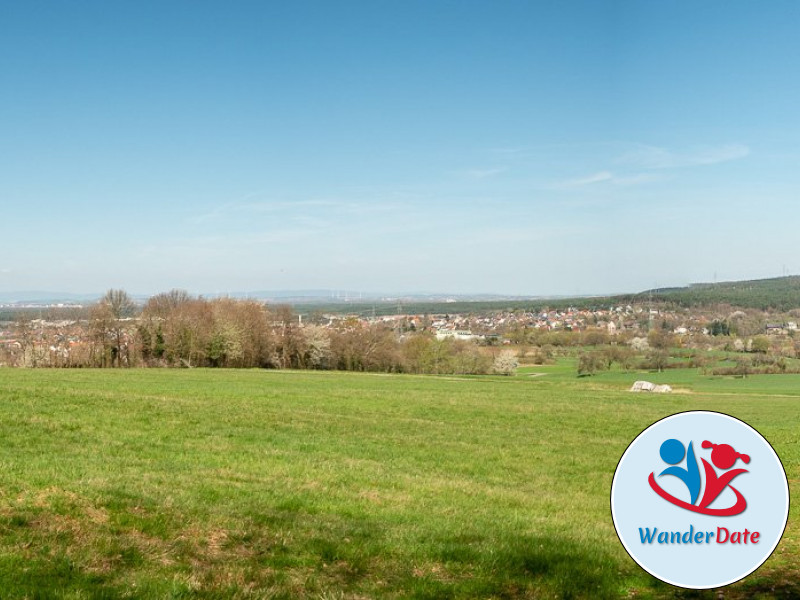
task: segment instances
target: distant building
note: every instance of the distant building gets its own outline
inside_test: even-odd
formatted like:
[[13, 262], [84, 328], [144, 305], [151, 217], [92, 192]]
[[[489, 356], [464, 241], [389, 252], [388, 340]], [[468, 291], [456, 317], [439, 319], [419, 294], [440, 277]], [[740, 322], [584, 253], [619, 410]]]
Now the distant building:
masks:
[[788, 332], [783, 324], [776, 324], [766, 324], [766, 333], [773, 335], [786, 335]]
[[477, 335], [468, 330], [442, 329], [438, 329], [435, 335], [437, 340], [442, 340], [450, 338], [461, 340], [471, 340], [480, 339], [482, 336]]

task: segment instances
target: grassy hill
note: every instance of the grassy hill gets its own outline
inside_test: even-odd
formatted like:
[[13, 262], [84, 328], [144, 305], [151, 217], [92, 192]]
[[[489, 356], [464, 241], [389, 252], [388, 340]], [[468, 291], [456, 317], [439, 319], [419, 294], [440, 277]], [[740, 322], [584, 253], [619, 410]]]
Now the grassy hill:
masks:
[[[395, 376], [337, 373], [200, 370], [1, 370], [0, 413], [0, 588], [3, 598], [542, 598], [665, 598], [680, 594], [643, 573], [620, 547], [611, 523], [607, 498], [615, 465], [632, 438], [650, 423], [666, 415], [686, 409], [720, 410], [747, 420], [773, 442], [795, 491], [799, 475], [800, 377], [788, 375], [741, 380], [703, 377], [688, 369], [647, 377], [679, 384], [687, 393], [650, 397], [624, 391], [638, 375], [613, 372], [578, 380], [571, 362], [547, 367], [530, 367], [514, 378]], [[796, 597], [800, 592], [797, 508], [793, 509], [782, 546], [758, 572], [725, 592], [725, 597]], [[717, 598], [711, 592], [691, 594], [693, 598]]]

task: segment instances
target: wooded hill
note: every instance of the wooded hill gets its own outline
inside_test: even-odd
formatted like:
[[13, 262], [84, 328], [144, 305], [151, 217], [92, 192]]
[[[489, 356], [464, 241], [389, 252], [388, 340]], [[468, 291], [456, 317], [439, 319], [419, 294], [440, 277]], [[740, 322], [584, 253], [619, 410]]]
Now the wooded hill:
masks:
[[693, 284], [687, 287], [652, 290], [652, 298], [671, 303], [683, 307], [705, 306], [724, 303], [743, 308], [785, 311], [800, 308], [800, 275], [758, 280]]
[[686, 308], [703, 307], [726, 304], [739, 308], [747, 308], [785, 312], [792, 309], [800, 309], [800, 276], [783, 277], [757, 280], [692, 284], [686, 287], [660, 288], [632, 294], [625, 294], [568, 298], [547, 298], [524, 300], [463, 301], [449, 302], [427, 302], [379, 303], [375, 304], [359, 303], [310, 305], [296, 308], [298, 312], [306, 314], [313, 312], [333, 312], [356, 313], [366, 316], [374, 313], [379, 316], [399, 313], [408, 314], [453, 314], [476, 313], [501, 310], [523, 310], [536, 312], [546, 309], [556, 310], [569, 308], [589, 309], [620, 305], [649, 303]]

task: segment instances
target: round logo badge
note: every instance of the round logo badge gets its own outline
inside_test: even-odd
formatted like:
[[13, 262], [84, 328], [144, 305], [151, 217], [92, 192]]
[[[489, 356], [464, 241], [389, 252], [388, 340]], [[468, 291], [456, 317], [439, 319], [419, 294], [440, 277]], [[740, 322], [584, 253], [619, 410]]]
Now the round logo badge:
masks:
[[628, 554], [646, 571], [664, 582], [684, 588], [703, 589], [722, 587], [745, 577], [764, 563], [779, 543], [787, 522], [789, 507], [789, 489], [784, 469], [776, 453], [763, 436], [744, 422], [725, 414], [705, 411], [690, 411], [669, 416], [648, 427], [631, 442], [618, 463], [611, 489], [611, 512], [617, 534]]

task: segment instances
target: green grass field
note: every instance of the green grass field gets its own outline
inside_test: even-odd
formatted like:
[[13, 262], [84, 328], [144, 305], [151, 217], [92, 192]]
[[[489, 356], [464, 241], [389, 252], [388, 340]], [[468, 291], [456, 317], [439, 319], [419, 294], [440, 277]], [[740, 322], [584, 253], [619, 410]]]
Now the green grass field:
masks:
[[[800, 375], [754, 376], [745, 379], [713, 378], [688, 370], [646, 375], [612, 372], [578, 379], [570, 362], [557, 365], [525, 368], [514, 378], [397, 376], [333, 373], [202, 370], [0, 370], [0, 598], [619, 598], [717, 598], [717, 592], [685, 592], [658, 582], [636, 566], [617, 541], [610, 518], [609, 491], [615, 465], [632, 438], [653, 421], [675, 412], [693, 409], [719, 410], [746, 420], [774, 443], [795, 492], [800, 468]], [[779, 550], [756, 573], [725, 591], [725, 598], [800, 596], [797, 511], [794, 507]], [[637, 377], [674, 385], [673, 395], [632, 394], [625, 391]]]

